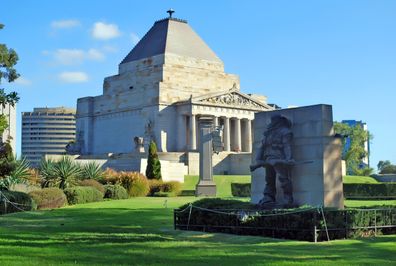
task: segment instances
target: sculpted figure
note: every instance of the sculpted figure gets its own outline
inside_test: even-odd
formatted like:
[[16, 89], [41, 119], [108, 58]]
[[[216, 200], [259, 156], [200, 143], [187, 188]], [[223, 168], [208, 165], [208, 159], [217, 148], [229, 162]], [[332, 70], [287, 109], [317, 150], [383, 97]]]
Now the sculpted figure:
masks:
[[253, 171], [260, 167], [265, 167], [266, 171], [266, 184], [263, 199], [258, 203], [261, 205], [275, 204], [276, 200], [276, 178], [279, 178], [284, 195], [284, 202], [287, 206], [293, 204], [292, 185], [290, 177], [290, 171], [295, 162], [292, 158], [291, 145], [293, 136], [291, 129], [291, 123], [285, 116], [276, 115], [271, 118], [271, 122], [264, 133], [264, 137], [256, 157], [256, 164], [250, 166], [250, 170]]

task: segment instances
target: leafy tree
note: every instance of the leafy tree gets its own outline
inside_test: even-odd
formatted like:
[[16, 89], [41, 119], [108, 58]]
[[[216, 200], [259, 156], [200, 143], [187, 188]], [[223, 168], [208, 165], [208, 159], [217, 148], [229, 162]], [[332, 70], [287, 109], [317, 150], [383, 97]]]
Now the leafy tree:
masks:
[[392, 164], [391, 163], [389, 160], [383, 161], [382, 160], [378, 162], [377, 167], [379, 172], [380, 172], [386, 167]]
[[[9, 48], [4, 44], [0, 44], [0, 85], [3, 79], [10, 83], [16, 80], [20, 76], [14, 67], [17, 63], [19, 58], [17, 54], [14, 49]], [[0, 116], [0, 133], [3, 133], [8, 126], [7, 120], [3, 113], [4, 108], [8, 105], [14, 107], [19, 100], [19, 95], [15, 92], [5, 93], [4, 88], [0, 88], [0, 105], [2, 108], [2, 113]], [[4, 25], [0, 23], [0, 30], [3, 29]]]
[[161, 165], [158, 156], [157, 151], [157, 147], [154, 141], [151, 141], [149, 146], [149, 150], [147, 164], [146, 173], [146, 177], [149, 179], [156, 179], [158, 180], [162, 178], [161, 175]]
[[[335, 122], [334, 127], [337, 134], [343, 136], [342, 140], [343, 144], [343, 150], [342, 159], [346, 161], [347, 171], [352, 174], [358, 174], [362, 173], [361, 165], [362, 159], [369, 155], [365, 149], [365, 142], [371, 140], [372, 136], [369, 132], [365, 130], [360, 126], [350, 126], [346, 124], [338, 122]], [[349, 139], [349, 147], [346, 147], [347, 143], [347, 139]], [[368, 173], [372, 172], [372, 170], [368, 170], [363, 173]]]

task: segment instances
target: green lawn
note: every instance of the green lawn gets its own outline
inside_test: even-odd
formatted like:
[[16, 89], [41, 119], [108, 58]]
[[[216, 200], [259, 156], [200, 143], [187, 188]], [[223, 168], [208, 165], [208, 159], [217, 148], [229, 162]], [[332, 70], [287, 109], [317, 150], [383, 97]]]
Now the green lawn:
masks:
[[328, 243], [324, 242], [316, 244], [312, 243], [271, 239], [267, 238], [198, 232], [178, 231], [173, 230], [172, 209], [196, 199], [192, 197], [180, 197], [178, 198], [134, 198], [126, 200], [110, 201], [73, 206], [56, 210], [19, 213], [0, 216], [0, 265], [56, 265], [60, 264], [71, 265], [79, 264], [88, 265], [243, 265], [342, 265], [348, 264], [363, 265], [393, 265], [396, 259], [396, 235], [354, 240], [341, 240]]
[[[250, 175], [240, 175], [242, 176], [234, 175], [214, 175], [214, 177], [213, 178], [216, 184], [217, 193], [217, 197], [231, 197], [231, 183], [250, 183], [251, 179]], [[199, 176], [185, 176], [185, 181], [183, 185], [183, 189], [186, 190], [195, 190], [195, 187], [198, 182], [199, 178]]]
[[367, 176], [344, 176], [343, 179], [343, 183], [377, 183], [379, 182], [375, 179], [371, 177]]

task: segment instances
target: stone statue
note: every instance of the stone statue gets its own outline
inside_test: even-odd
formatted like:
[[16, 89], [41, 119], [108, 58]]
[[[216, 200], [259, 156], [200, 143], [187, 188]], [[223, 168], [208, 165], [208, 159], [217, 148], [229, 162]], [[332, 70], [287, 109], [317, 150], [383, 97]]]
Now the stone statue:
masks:
[[276, 178], [279, 179], [284, 194], [283, 201], [284, 207], [293, 205], [292, 184], [290, 176], [291, 168], [296, 162], [292, 159], [291, 145], [293, 137], [291, 129], [291, 122], [286, 117], [279, 115], [275, 115], [271, 118], [271, 122], [264, 133], [264, 137], [261, 145], [257, 153], [256, 160], [256, 164], [250, 166], [250, 170], [253, 171], [260, 167], [265, 167], [266, 173], [266, 184], [264, 192], [264, 197], [260, 200], [259, 205], [263, 207], [267, 207], [276, 206]]
[[135, 136], [133, 140], [134, 140], [135, 146], [135, 151], [138, 152], [143, 153], [145, 151], [144, 146], [144, 138], [142, 137]]

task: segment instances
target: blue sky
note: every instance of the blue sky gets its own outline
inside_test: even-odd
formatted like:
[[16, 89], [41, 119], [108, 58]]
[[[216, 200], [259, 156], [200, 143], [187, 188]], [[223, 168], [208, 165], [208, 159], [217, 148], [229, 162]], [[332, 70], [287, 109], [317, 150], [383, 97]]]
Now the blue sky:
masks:
[[[0, 32], [0, 43], [5, 43], [16, 50], [21, 58], [16, 68], [23, 76], [17, 83], [5, 84], [7, 91], [15, 90], [22, 96], [18, 108], [18, 126], [20, 126], [20, 112], [43, 106], [62, 106], [75, 107], [77, 98], [101, 94], [103, 78], [117, 73], [118, 64], [156, 20], [166, 17], [165, 11], [171, 7], [176, 10], [175, 17], [185, 19], [225, 63], [226, 72], [240, 75], [242, 92], [266, 94], [271, 102], [283, 107], [308, 105], [320, 103], [333, 104], [334, 120], [353, 119], [365, 121], [374, 137], [371, 146], [371, 162], [374, 167], [380, 159], [388, 159], [396, 163], [395, 117], [396, 89], [396, 1], [391, 0], [363, 1], [224, 1], [122, 1], [63, 0], [55, 1], [16, 1], [3, 2], [0, 23], [5, 24], [5, 29]], [[18, 147], [20, 147], [20, 128], [18, 128]]]

